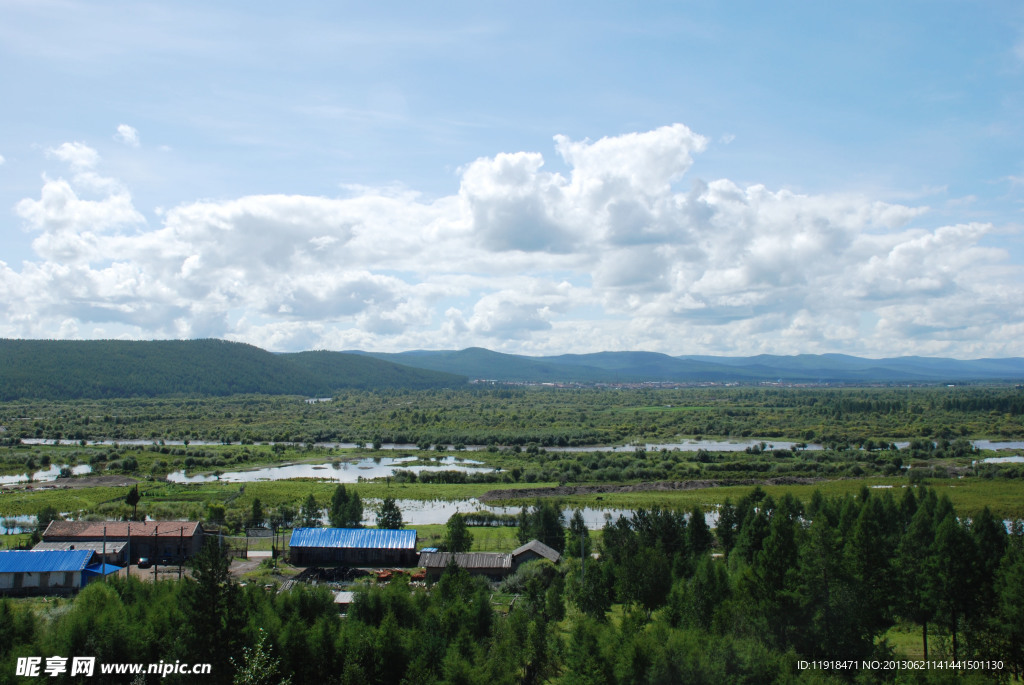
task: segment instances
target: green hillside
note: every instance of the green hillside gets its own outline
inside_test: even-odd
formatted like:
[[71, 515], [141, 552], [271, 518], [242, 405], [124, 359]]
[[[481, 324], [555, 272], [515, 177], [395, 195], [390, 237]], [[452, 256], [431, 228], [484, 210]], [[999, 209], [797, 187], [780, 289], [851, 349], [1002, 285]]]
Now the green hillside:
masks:
[[359, 389], [392, 388], [425, 389], [464, 385], [468, 379], [464, 376], [413, 367], [361, 355], [328, 351], [312, 351], [279, 355], [292, 366], [322, 381], [332, 388], [355, 388]]
[[287, 355], [277, 355], [247, 344], [212, 339], [204, 340], [132, 341], [99, 340], [91, 341], [0, 340], [0, 400], [31, 398], [62, 399], [166, 396], [170, 395], [217, 396], [248, 393], [271, 394], [326, 395], [343, 388], [405, 387], [415, 389], [461, 385], [465, 378], [410, 368], [355, 355], [316, 352]]

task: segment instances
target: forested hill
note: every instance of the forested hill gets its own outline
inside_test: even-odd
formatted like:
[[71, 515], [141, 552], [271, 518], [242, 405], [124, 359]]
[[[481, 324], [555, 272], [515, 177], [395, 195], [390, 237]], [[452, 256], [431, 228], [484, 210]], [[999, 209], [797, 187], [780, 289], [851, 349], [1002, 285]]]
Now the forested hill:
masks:
[[31, 398], [62, 399], [201, 395], [218, 396], [248, 393], [326, 396], [339, 389], [401, 388], [416, 389], [462, 386], [467, 381], [465, 377], [405, 366], [368, 357], [337, 352], [309, 352], [277, 355], [247, 344], [215, 340], [118, 341], [4, 340], [0, 340], [0, 400]]
[[1024, 377], [1024, 358], [965, 360], [916, 357], [869, 359], [836, 354], [780, 356], [762, 355], [752, 357], [676, 356], [641, 351], [607, 352], [538, 357], [500, 353], [480, 348], [469, 348], [461, 351], [413, 351], [394, 354], [362, 353], [376, 358], [416, 367], [498, 381], [608, 383], [648, 382], [731, 382], [750, 383], [779, 381], [797, 383], [953, 383], [983, 381], [1005, 381], [1020, 382]]

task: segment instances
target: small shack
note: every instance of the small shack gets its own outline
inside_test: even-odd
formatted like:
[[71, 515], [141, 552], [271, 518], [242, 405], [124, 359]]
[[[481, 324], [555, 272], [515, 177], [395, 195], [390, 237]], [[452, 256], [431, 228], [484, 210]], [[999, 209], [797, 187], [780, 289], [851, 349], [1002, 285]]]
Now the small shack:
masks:
[[355, 600], [355, 592], [351, 591], [339, 591], [334, 593], [334, 603], [340, 613], [345, 614], [351, 605]]
[[433, 581], [439, 579], [450, 562], [454, 560], [455, 564], [464, 569], [472, 575], [481, 575], [493, 580], [501, 580], [510, 574], [512, 570], [512, 556], [508, 553], [467, 553], [433, 552], [423, 551], [420, 555], [419, 565], [425, 569], [427, 579]]
[[199, 522], [179, 521], [145, 521], [141, 522], [105, 521], [51, 521], [43, 535], [43, 541], [49, 543], [75, 543], [77, 547], [83, 543], [107, 543], [126, 542], [124, 550], [118, 562], [123, 564], [136, 563], [142, 557], [161, 563], [181, 562], [199, 553], [203, 540], [203, 528]]
[[295, 528], [292, 533], [289, 545], [291, 563], [298, 566], [329, 565], [411, 567], [416, 565], [417, 556], [416, 551], [417, 532], [412, 530], [327, 528]]
[[0, 594], [24, 595], [33, 594], [70, 594], [84, 587], [92, 578], [119, 570], [115, 567], [95, 562], [95, 553], [88, 550], [39, 550], [0, 550]]
[[547, 559], [554, 563], [558, 563], [561, 557], [560, 553], [549, 546], [535, 539], [519, 547], [511, 553], [513, 570], [517, 569], [523, 564], [538, 559]]

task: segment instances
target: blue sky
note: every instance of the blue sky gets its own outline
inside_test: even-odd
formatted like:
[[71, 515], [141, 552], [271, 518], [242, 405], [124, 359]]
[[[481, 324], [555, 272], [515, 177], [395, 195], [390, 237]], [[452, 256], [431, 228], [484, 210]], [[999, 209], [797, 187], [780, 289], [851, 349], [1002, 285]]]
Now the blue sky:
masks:
[[967, 358], [1024, 355], [1024, 9], [1014, 2], [709, 3], [386, 3], [123, 3], [0, 1], [0, 337], [122, 338], [219, 337], [275, 349], [457, 349], [473, 345], [532, 355], [638, 348], [675, 354], [848, 353], [876, 357], [910, 354]]

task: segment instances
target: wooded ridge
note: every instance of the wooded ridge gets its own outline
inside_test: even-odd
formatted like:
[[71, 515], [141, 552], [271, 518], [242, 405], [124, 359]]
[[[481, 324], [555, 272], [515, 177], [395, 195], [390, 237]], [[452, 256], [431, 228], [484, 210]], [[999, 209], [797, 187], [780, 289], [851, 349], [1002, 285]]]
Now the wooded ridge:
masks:
[[130, 341], [106, 340], [82, 341], [0, 339], [0, 400], [27, 399], [86, 399], [173, 396], [221, 396], [249, 393], [284, 395], [326, 396], [340, 389], [400, 388], [423, 389], [465, 385], [465, 377], [414, 368], [372, 358], [337, 352], [307, 352], [291, 354], [274, 354], [251, 345], [214, 339], [198, 340]]
[[826, 384], [1008, 382], [1024, 381], [1024, 358], [966, 360], [914, 357], [868, 359], [835, 354], [749, 357], [673, 356], [649, 352], [607, 352], [538, 357], [500, 353], [476, 347], [457, 351], [417, 351], [390, 353], [315, 351], [276, 354], [248, 344], [213, 339], [138, 341], [106, 340], [26, 340], [0, 339], [0, 401], [19, 399], [89, 399], [176, 396], [221, 396], [244, 394], [326, 396], [343, 389], [430, 389], [465, 386], [469, 379], [534, 383], [757, 383], [770, 382]]

